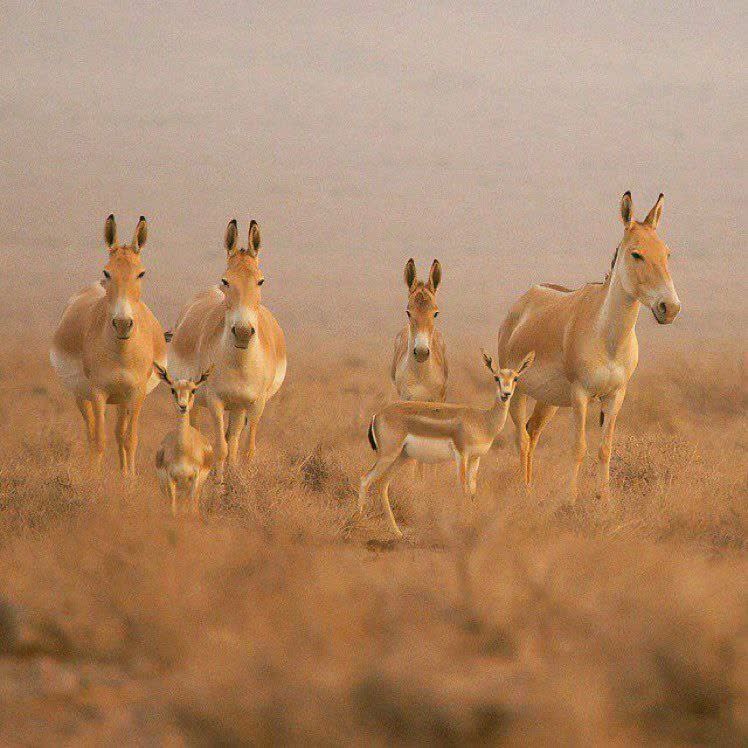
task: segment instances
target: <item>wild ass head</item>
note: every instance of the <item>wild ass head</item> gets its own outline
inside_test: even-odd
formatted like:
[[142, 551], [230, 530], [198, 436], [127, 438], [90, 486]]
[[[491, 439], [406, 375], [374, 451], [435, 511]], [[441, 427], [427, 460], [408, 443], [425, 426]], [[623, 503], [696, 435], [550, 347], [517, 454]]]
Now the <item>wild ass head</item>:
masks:
[[227, 269], [221, 281], [221, 288], [224, 294], [226, 303], [226, 322], [233, 338], [234, 347], [241, 349], [247, 349], [257, 329], [261, 299], [260, 287], [265, 280], [259, 266], [258, 258], [261, 242], [259, 227], [255, 220], [250, 221], [247, 248], [239, 248], [237, 225], [236, 219], [229, 222], [225, 236], [225, 245], [227, 252]]
[[681, 310], [681, 303], [672, 281], [668, 268], [669, 247], [658, 237], [656, 230], [663, 210], [664, 197], [661, 193], [656, 202], [645, 219], [641, 222], [634, 220], [631, 192], [625, 192], [621, 202], [621, 216], [624, 226], [624, 236], [616, 254], [614, 265], [620, 275], [620, 280], [625, 291], [650, 309], [659, 324], [670, 324]]
[[408, 304], [406, 310], [410, 329], [409, 340], [412, 345], [412, 354], [419, 363], [425, 362], [429, 357], [431, 352], [435, 322], [438, 312], [436, 301], [436, 292], [441, 280], [441, 266], [438, 260], [434, 259], [430, 269], [428, 281], [424, 283], [418, 279], [414, 261], [411, 257], [406, 264], [404, 274], [405, 282], [409, 290]]
[[114, 216], [110, 214], [105, 224], [105, 241], [109, 251], [108, 261], [103, 271], [104, 277], [102, 281], [108, 301], [111, 323], [117, 339], [123, 341], [129, 339], [133, 332], [135, 323], [133, 306], [139, 302], [141, 291], [141, 280], [145, 274], [141, 261], [140, 253], [147, 239], [147, 221], [142, 215], [136, 227], [132, 243], [128, 245], [118, 245], [117, 229]]

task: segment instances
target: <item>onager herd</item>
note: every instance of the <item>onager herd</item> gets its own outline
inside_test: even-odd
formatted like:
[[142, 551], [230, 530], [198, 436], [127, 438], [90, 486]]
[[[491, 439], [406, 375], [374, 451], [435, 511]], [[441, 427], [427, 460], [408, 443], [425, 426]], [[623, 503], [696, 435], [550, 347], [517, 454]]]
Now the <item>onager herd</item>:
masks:
[[[390, 374], [400, 399], [373, 414], [367, 435], [378, 459], [361, 480], [357, 509], [363, 512], [368, 489], [378, 486], [384, 514], [393, 535], [402, 536], [389, 504], [388, 488], [395, 471], [403, 462], [430, 463], [454, 461], [464, 495], [476, 494], [478, 466], [510, 415], [515, 427], [521, 481], [530, 490], [535, 448], [543, 429], [560, 407], [572, 409], [574, 425], [570, 499], [577, 499], [579, 473], [586, 451], [585, 425], [590, 402], [596, 399], [601, 403], [602, 438], [598, 458], [598, 493], [604, 497], [609, 491], [609, 467], [616, 420], [639, 358], [635, 327], [642, 304], [650, 308], [658, 324], [671, 324], [681, 306], [668, 270], [669, 249], [656, 233], [663, 206], [662, 194], [643, 221], [634, 220], [631, 193], [624, 193], [620, 208], [624, 231], [605, 280], [573, 290], [554, 284], [533, 285], [511, 308], [499, 330], [497, 364], [485, 351], [482, 358], [495, 380], [495, 403], [487, 408], [445, 402], [448, 373], [445, 342], [437, 326], [436, 294], [442, 279], [441, 263], [434, 259], [426, 283], [418, 279], [414, 259], [407, 261], [404, 277], [408, 289], [407, 324], [397, 336]], [[236, 466], [241, 448], [250, 459], [255, 454], [257, 429], [266, 404], [283, 384], [287, 365], [284, 333], [272, 313], [261, 304], [260, 231], [256, 221], [250, 223], [246, 247], [240, 247], [236, 220], [229, 222], [224, 239], [228, 265], [220, 283], [197, 295], [180, 313], [171, 338], [140, 298], [144, 270], [140, 255], [147, 238], [147, 222], [141, 216], [130, 244], [119, 244], [114, 216], [108, 216], [104, 233], [109, 255], [100, 281], [71, 298], [53, 337], [49, 358], [64, 386], [72, 392], [83, 418], [93, 468], [101, 468], [105, 445], [105, 406], [117, 405], [116, 437], [121, 472], [134, 476], [139, 416], [145, 398], [162, 379], [171, 389], [177, 406], [177, 427], [164, 438], [155, 458], [161, 488], [176, 514], [178, 491], [186, 493], [193, 512], [198, 512], [201, 489], [211, 469], [222, 484], [226, 465]], [[212, 445], [190, 422], [193, 404], [208, 409], [213, 427]], [[528, 419], [528, 398], [536, 403]]]

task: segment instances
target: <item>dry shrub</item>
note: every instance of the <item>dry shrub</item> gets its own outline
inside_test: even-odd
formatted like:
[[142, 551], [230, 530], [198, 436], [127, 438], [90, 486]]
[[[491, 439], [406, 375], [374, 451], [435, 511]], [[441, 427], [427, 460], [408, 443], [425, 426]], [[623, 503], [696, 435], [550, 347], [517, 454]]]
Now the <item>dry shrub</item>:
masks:
[[[169, 400], [158, 390], [144, 406], [138, 480], [124, 482], [115, 474], [112, 445], [101, 477], [88, 473], [75, 407], [53, 380], [40, 355], [18, 354], [11, 348], [0, 356], [0, 450], [0, 740], [7, 743], [373, 744], [741, 744], [748, 724], [746, 621], [746, 446], [743, 395], [734, 388], [736, 371], [699, 351], [694, 360], [712, 376], [711, 387], [696, 388], [694, 368], [655, 362], [638, 374], [619, 422], [610, 502], [595, 497], [592, 464], [586, 466], [581, 500], [571, 508], [564, 494], [569, 430], [564, 416], [549, 426], [537, 454], [537, 486], [530, 496], [519, 487], [511, 436], [483, 460], [476, 501], [462, 502], [451, 466], [427, 469], [424, 481], [404, 470], [391, 486], [396, 515], [408, 532], [404, 543], [391, 542], [374, 493], [362, 518], [354, 514], [359, 477], [373, 459], [364, 434], [372, 410], [391, 396], [383, 371], [369, 368], [365, 354], [352, 359], [302, 357], [261, 423], [256, 461], [229, 472], [226, 487], [206, 486], [202, 518], [170, 515], [154, 481], [152, 461], [157, 443], [174, 418]], [[474, 373], [480, 362], [462, 372], [453, 363], [455, 384], [472, 402], [489, 402], [490, 387]], [[600, 431], [590, 422], [591, 452]]]

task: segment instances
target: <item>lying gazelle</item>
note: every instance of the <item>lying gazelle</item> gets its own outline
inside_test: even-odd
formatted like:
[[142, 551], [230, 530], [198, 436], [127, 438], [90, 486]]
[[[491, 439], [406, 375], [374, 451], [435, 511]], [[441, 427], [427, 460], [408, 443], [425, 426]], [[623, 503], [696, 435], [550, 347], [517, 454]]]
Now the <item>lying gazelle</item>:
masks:
[[[601, 423], [604, 428], [599, 454], [598, 490], [603, 495], [608, 493], [611, 450], [617, 416], [625, 397], [627, 385], [638, 363], [638, 344], [635, 329], [641, 305], [650, 308], [657, 322], [662, 325], [671, 323], [679, 313], [681, 304], [668, 270], [669, 249], [656, 233], [663, 206], [662, 193], [642, 223], [634, 220], [631, 193], [623, 194], [620, 209], [625, 232], [614, 256], [611, 270], [604, 283], [591, 283], [575, 291], [551, 284], [535, 285], [520, 298], [510, 310], [499, 332], [498, 353], [500, 358], [517, 357], [532, 349], [538, 354], [532, 372], [523, 379], [510, 408], [515, 426], [521, 476], [529, 487], [532, 477], [533, 455], [542, 430], [560, 407], [571, 407], [574, 415], [574, 454], [571, 481], [571, 499], [576, 499], [579, 473], [586, 450], [585, 423], [589, 403], [595, 398], [601, 401]], [[532, 416], [526, 419], [527, 397], [537, 400]]]
[[177, 492], [187, 492], [193, 513], [198, 513], [201, 488], [213, 464], [213, 449], [207, 439], [195, 428], [190, 423], [190, 412], [194, 404], [195, 392], [209, 377], [212, 367], [203, 373], [197, 380], [185, 379], [172, 380], [165, 368], [154, 362], [154, 367], [158, 375], [170, 388], [178, 409], [178, 427], [165, 436], [156, 454], [155, 462], [160, 485], [164, 494], [170, 501], [173, 515], [177, 513]]
[[82, 416], [94, 466], [98, 468], [102, 462], [105, 445], [105, 406], [114, 403], [118, 408], [116, 431], [120, 468], [125, 473], [134, 473], [140, 411], [145, 398], [160, 382], [153, 369], [153, 361], [166, 366], [166, 345], [162, 328], [150, 310], [140, 299], [142, 279], [145, 273], [141, 260], [141, 250], [147, 239], [147, 226], [145, 218], [141, 216], [131, 244], [119, 244], [114, 216], [110, 215], [105, 224], [105, 239], [109, 252], [101, 281], [72, 297], [55, 332], [50, 352], [50, 361], [64, 385], [73, 393]]
[[534, 352], [527, 353], [517, 368], [496, 368], [491, 357], [483, 352], [484, 363], [493, 374], [496, 384], [495, 404], [488, 409], [450, 403], [396, 402], [379, 411], [371, 420], [368, 435], [371, 446], [377, 453], [377, 462], [361, 479], [358, 508], [359, 514], [363, 512], [367, 491], [373, 483], [380, 483], [382, 506], [392, 532], [399, 538], [402, 534], [395, 521], [389, 501], [388, 490], [393, 473], [408, 458], [424, 463], [455, 461], [463, 493], [473, 495], [477, 489], [477, 475], [480, 459], [488, 451], [505, 424], [510, 400], [519, 377], [534, 361]]
[[[211, 364], [215, 364], [215, 371], [208, 385], [198, 392], [196, 402], [209, 410], [213, 422], [216, 477], [219, 482], [223, 480], [225, 460], [236, 463], [242, 431], [248, 426], [248, 456], [252, 457], [255, 450], [256, 430], [267, 401], [280, 389], [286, 374], [286, 349], [283, 331], [273, 315], [261, 302], [260, 286], [265, 281], [259, 264], [260, 234], [258, 225], [254, 220], [250, 222], [247, 248], [239, 247], [236, 219], [228, 223], [224, 241], [227, 254], [227, 268], [219, 284], [200, 294], [182, 311], [173, 333], [170, 354], [170, 370], [175, 377], [186, 379], [195, 378]], [[224, 425], [228, 415], [228, 431]]]
[[411, 257], [406, 264], [404, 277], [408, 292], [408, 301], [406, 311], [409, 323], [396, 335], [391, 373], [400, 400], [444, 402], [448, 370], [445, 346], [441, 333], [434, 325], [439, 312], [436, 303], [436, 291], [440, 284], [442, 274], [440, 262], [434, 258], [430, 271], [428, 281], [424, 283], [418, 279], [414, 261]]

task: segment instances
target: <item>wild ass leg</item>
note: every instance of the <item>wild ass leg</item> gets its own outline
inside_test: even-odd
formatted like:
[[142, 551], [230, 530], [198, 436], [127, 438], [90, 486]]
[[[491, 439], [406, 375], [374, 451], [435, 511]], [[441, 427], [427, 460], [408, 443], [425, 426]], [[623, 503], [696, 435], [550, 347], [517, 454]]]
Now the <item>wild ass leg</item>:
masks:
[[84, 424], [84, 430], [90, 452], [94, 442], [94, 419], [91, 401], [81, 397], [76, 397], [76, 404], [82, 416]]
[[526, 483], [529, 487], [532, 481], [534, 452], [540, 437], [542, 431], [558, 410], [559, 407], [540, 402], [537, 402], [531, 416], [526, 425], [526, 429], [528, 433], [529, 439], [528, 451], [526, 461]]
[[239, 442], [246, 420], [246, 410], [231, 410], [228, 415], [229, 423], [227, 431], [227, 437], [228, 459], [229, 465], [236, 465], [238, 458]]
[[102, 466], [106, 440], [105, 427], [105, 418], [106, 396], [102, 393], [95, 393], [92, 398], [91, 402], [94, 425], [94, 431], [93, 448], [91, 453], [92, 465], [95, 470], [100, 470]]
[[528, 470], [527, 467], [530, 439], [527, 430], [527, 420], [526, 411], [527, 397], [524, 393], [515, 393], [510, 402], [510, 414], [515, 427], [515, 442], [519, 457], [521, 479], [526, 487], [529, 486]]
[[477, 477], [480, 461], [480, 457], [474, 457], [470, 459], [468, 466], [468, 485], [471, 496], [475, 496], [477, 492]]
[[119, 404], [117, 407], [117, 420], [115, 430], [115, 434], [117, 443], [120, 469], [123, 474], [127, 474], [128, 464], [128, 456], [126, 446], [126, 441], [129, 419], [128, 404]]
[[586, 453], [586, 419], [589, 399], [585, 393], [575, 393], [574, 401], [572, 407], [573, 413], [574, 433], [575, 439], [573, 457], [573, 462], [570, 486], [570, 490], [572, 502], [576, 501], [578, 494], [579, 473]]
[[259, 400], [254, 402], [247, 412], [247, 425], [248, 433], [246, 455], [249, 460], [253, 459], [256, 449], [256, 437], [258, 425], [266, 404], [265, 400]]
[[623, 387], [601, 401], [602, 413], [604, 417], [603, 432], [598, 456], [599, 460], [598, 469], [598, 493], [603, 497], [609, 497], [609, 491], [610, 463], [613, 438], [617, 417], [625, 397], [627, 388]]
[[139, 418], [146, 394], [142, 393], [132, 402], [130, 410], [130, 416], [126, 439], [127, 467], [131, 476], [135, 476], [135, 460], [139, 437], [138, 431], [139, 425]]
[[217, 484], [223, 483], [225, 462], [228, 452], [228, 448], [225, 436], [224, 417], [224, 406], [222, 401], [216, 397], [212, 397], [207, 405], [213, 422], [215, 441], [214, 451], [215, 459], [215, 476]]

